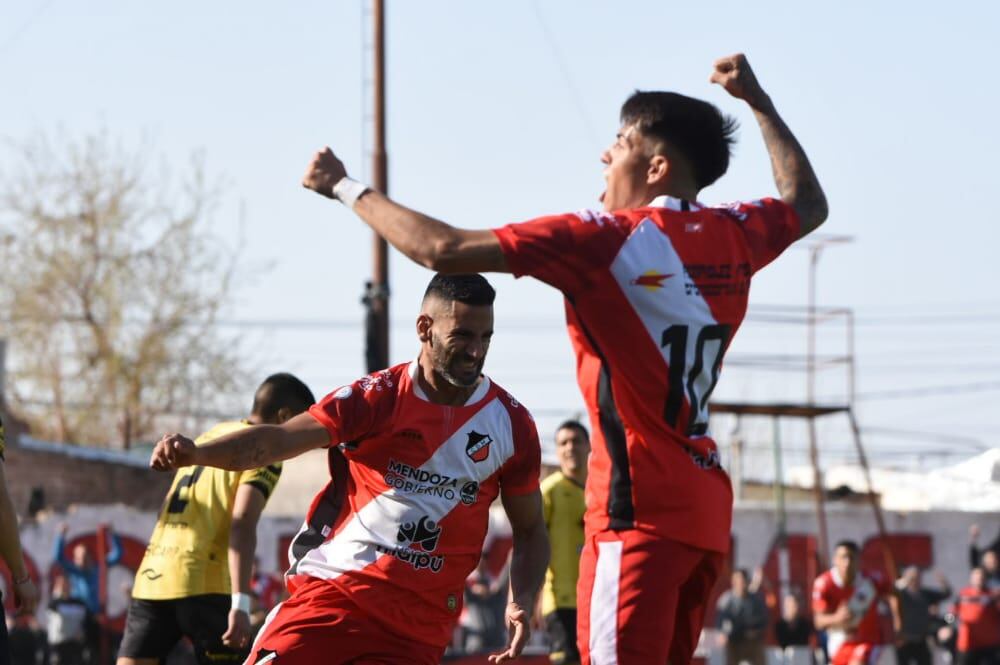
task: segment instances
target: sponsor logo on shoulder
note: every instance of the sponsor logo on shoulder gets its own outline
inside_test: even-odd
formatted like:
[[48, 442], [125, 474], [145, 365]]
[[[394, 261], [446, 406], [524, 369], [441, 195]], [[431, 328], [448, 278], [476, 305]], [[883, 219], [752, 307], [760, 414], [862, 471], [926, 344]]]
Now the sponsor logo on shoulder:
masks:
[[596, 223], [600, 228], [606, 224], [615, 223], [616, 219], [613, 215], [607, 212], [588, 209], [583, 209], [576, 212], [575, 216], [585, 223]]
[[362, 378], [358, 381], [360, 387], [363, 391], [368, 392], [372, 390], [381, 391], [388, 388], [390, 389], [394, 387], [394, 383], [392, 373], [387, 369], [369, 375]]
[[346, 399], [350, 397], [353, 391], [352, 387], [349, 384], [340, 388], [334, 392], [333, 397], [334, 399], [341, 400]]
[[477, 463], [484, 461], [489, 457], [490, 445], [493, 441], [492, 437], [488, 434], [480, 434], [474, 430], [467, 433], [468, 441], [466, 448], [466, 453], [470, 459]]

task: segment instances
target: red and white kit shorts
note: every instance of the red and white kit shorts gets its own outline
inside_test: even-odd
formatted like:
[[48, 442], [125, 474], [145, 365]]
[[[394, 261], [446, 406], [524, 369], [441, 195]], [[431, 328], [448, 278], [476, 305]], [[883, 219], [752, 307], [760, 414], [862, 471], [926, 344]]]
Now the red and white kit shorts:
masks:
[[724, 563], [724, 554], [704, 550], [634, 530], [606, 531], [588, 535], [581, 557], [578, 591], [578, 642], [583, 665], [678, 665], [683, 665], [691, 661], [703, 624], [707, 601]]
[[288, 599], [273, 609], [254, 643], [245, 665], [317, 665], [438, 665], [446, 648], [419, 643], [394, 635], [365, 615], [338, 586], [327, 581], [316, 579], [305, 583]]
[[865, 665], [874, 665], [880, 658], [883, 648], [882, 646], [869, 643], [859, 642], [844, 642], [831, 657], [831, 665], [849, 665], [853, 663], [861, 663]]

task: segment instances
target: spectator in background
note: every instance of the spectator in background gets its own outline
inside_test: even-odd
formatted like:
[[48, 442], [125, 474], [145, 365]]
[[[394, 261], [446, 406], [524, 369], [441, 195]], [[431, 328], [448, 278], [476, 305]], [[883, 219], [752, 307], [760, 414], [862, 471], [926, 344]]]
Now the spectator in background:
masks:
[[952, 591], [945, 577], [939, 571], [936, 576], [940, 590], [921, 587], [921, 570], [914, 565], [906, 568], [897, 583], [901, 620], [901, 627], [897, 637], [897, 657], [898, 665], [932, 665], [932, 655], [927, 641], [932, 634], [932, 615], [931, 608], [951, 596]]
[[782, 615], [775, 625], [775, 633], [776, 639], [782, 650], [789, 647], [802, 646], [808, 647], [814, 630], [811, 620], [802, 615], [798, 597], [793, 594], [787, 594], [783, 600]]
[[[99, 576], [100, 569], [89, 549], [84, 543], [78, 543], [73, 547], [71, 560], [66, 555], [66, 538], [70, 527], [65, 522], [60, 525], [55, 544], [54, 558], [65, 574], [69, 588], [69, 597], [82, 601], [88, 610], [85, 626], [85, 640], [88, 651], [92, 654], [99, 654], [101, 634], [98, 619], [102, 610], [100, 599]], [[122, 556], [121, 542], [117, 535], [108, 528], [109, 546], [104, 562], [108, 568], [118, 563]]]
[[559, 665], [579, 664], [580, 656], [576, 643], [577, 601], [576, 593], [580, 556], [584, 542], [583, 520], [586, 507], [584, 493], [590, 449], [589, 432], [579, 421], [569, 420], [560, 425], [555, 435], [556, 451], [560, 469], [546, 478], [541, 485], [544, 518], [550, 537], [550, 561], [541, 601], [541, 611], [550, 645], [550, 662]]
[[[66, 557], [66, 538], [69, 527], [67, 523], [61, 523], [56, 541], [54, 558], [64, 572], [69, 584], [69, 596], [83, 601], [92, 615], [97, 616], [101, 610], [99, 595], [99, 567], [85, 544], [79, 543], [73, 548], [72, 561]], [[104, 561], [107, 567], [115, 566], [121, 559], [122, 555], [121, 542], [117, 535], [109, 528], [109, 549]]]
[[80, 599], [71, 597], [69, 584], [65, 576], [60, 575], [53, 580], [52, 597], [47, 608], [47, 634], [50, 656], [50, 665], [81, 665], [84, 661], [83, 654], [86, 642], [86, 627], [89, 611], [85, 603]]
[[1000, 532], [991, 543], [982, 548], [979, 547], [979, 538], [981, 534], [980, 528], [978, 524], [972, 524], [969, 530], [969, 550], [970, 568], [974, 568], [983, 565], [983, 555], [987, 552], [993, 552], [993, 562], [995, 564], [1000, 553]]
[[957, 643], [959, 665], [997, 664], [1000, 654], [1000, 596], [986, 587], [986, 577], [982, 568], [973, 568], [969, 576], [969, 586], [959, 591], [954, 611], [958, 624], [958, 636]]
[[1000, 596], [987, 588], [984, 569], [977, 567], [970, 572], [970, 584], [959, 591], [954, 610], [958, 624], [957, 639], [958, 665], [994, 665], [1000, 656]]
[[1000, 568], [998, 556], [995, 551], [987, 549], [983, 551], [980, 563], [971, 567], [977, 567], [982, 568], [985, 576], [984, 581], [987, 588], [992, 591], [1000, 590]]
[[737, 665], [746, 661], [752, 665], [764, 665], [765, 661], [764, 640], [768, 617], [766, 606], [763, 599], [756, 590], [750, 588], [747, 570], [737, 569], [731, 574], [731, 588], [719, 598], [716, 615], [717, 625], [720, 630], [720, 642], [726, 648], [727, 665]]

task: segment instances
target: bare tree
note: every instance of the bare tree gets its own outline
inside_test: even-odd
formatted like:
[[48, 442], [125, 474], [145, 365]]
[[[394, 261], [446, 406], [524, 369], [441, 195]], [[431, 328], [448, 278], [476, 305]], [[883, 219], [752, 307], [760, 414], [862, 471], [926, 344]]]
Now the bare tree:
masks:
[[53, 141], [43, 135], [12, 147], [9, 171], [0, 177], [0, 337], [9, 338], [11, 408], [29, 421], [40, 435], [58, 440], [128, 447], [134, 442], [159, 436], [158, 426], [177, 423], [168, 416], [214, 409], [244, 383], [233, 341], [222, 338], [213, 324], [230, 295], [240, 247], [227, 247], [207, 229], [220, 197], [220, 189], [206, 180], [202, 159], [195, 157], [185, 177], [174, 183], [164, 166], [153, 170], [146, 149], [127, 151], [103, 132], [78, 141]]

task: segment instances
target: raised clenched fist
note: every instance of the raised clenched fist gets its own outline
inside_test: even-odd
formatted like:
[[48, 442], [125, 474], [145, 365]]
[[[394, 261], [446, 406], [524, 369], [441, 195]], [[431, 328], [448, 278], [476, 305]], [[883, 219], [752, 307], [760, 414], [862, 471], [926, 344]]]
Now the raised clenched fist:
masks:
[[761, 87], [745, 55], [741, 53], [718, 59], [714, 64], [710, 82], [719, 84], [732, 96], [745, 101], [753, 108], [759, 110], [769, 104], [768, 97]]
[[302, 181], [303, 186], [329, 198], [334, 198], [333, 187], [343, 178], [347, 176], [346, 170], [340, 159], [327, 147], [315, 154], [306, 171]]

